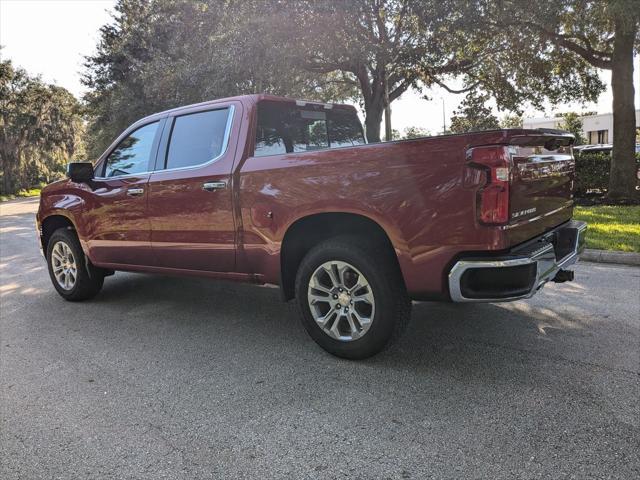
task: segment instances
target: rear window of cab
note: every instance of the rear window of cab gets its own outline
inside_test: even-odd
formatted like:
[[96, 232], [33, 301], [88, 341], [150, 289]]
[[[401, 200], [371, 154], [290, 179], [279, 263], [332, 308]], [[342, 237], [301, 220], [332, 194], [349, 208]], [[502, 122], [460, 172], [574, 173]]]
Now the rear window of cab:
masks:
[[258, 104], [257, 130], [254, 157], [301, 152], [306, 152], [325, 149], [360, 145], [365, 143], [363, 130], [355, 111], [346, 110], [337, 108], [327, 109], [320, 105], [300, 106], [279, 102], [271, 102], [265, 101]]

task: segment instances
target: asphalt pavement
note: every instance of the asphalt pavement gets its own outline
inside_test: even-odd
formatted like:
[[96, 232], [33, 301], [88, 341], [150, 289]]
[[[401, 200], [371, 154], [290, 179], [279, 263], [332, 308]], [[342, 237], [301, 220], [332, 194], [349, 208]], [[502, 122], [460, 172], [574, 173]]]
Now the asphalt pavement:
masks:
[[640, 267], [578, 263], [575, 282], [549, 285], [533, 299], [506, 304], [469, 305], [416, 303], [409, 329], [397, 346], [369, 360], [358, 362], [336, 359], [317, 347], [304, 331], [293, 304], [282, 303], [276, 289], [208, 280], [122, 273], [106, 279], [104, 289], [95, 299], [81, 303], [64, 302], [54, 291], [37, 247], [34, 224], [37, 199], [0, 204], [0, 478], [4, 480], [68, 478], [223, 479], [408, 479], [538, 479], [640, 479]]

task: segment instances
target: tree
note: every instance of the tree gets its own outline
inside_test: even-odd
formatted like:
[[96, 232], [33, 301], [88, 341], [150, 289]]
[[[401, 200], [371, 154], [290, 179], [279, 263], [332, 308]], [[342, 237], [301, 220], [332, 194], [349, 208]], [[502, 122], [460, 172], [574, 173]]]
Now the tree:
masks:
[[500, 127], [498, 119], [486, 105], [489, 98], [488, 94], [472, 93], [467, 95], [459, 107], [451, 118], [450, 125], [451, 132], [456, 133], [461, 133], [478, 131], [496, 129]]
[[410, 139], [426, 137], [431, 136], [429, 131], [420, 127], [412, 126], [404, 128], [404, 134], [403, 139]]
[[[450, 48], [455, 50], [457, 57], [466, 60], [466, 67], [455, 72], [462, 86], [455, 90], [442, 81], [434, 82], [452, 93], [487, 92], [496, 102], [499, 109], [521, 114], [526, 104], [542, 110], [547, 100], [553, 104], [564, 102], [567, 98], [594, 101], [604, 89], [596, 68], [583, 60], [545, 47], [536, 39], [505, 27], [501, 20], [508, 20], [509, 15], [505, 13], [516, 0], [442, 0], [442, 8], [450, 12], [443, 22], [447, 32], [446, 38]], [[430, 17], [433, 13], [425, 2], [417, 2], [420, 17]], [[521, 16], [526, 16], [532, 6], [548, 2], [531, 2], [530, 6], [520, 2]]]
[[[113, 24], [103, 27], [97, 54], [87, 60], [86, 83], [91, 90], [86, 99], [92, 119], [92, 152], [96, 153], [125, 126], [141, 116], [164, 108], [222, 96], [263, 91], [324, 101], [349, 99], [359, 101], [364, 109], [367, 136], [370, 141], [380, 141], [380, 126], [384, 111], [409, 88], [420, 90], [437, 84], [450, 91], [467, 92], [478, 89], [492, 94], [500, 108], [518, 111], [526, 101], [540, 108], [547, 99], [553, 102], [576, 97], [592, 101], [603, 88], [596, 71], [589, 63], [575, 57], [540, 54], [537, 43], [528, 37], [518, 42], [495, 26], [496, 1], [426, 0], [289, 0], [119, 0]], [[465, 84], [458, 91], [449, 87], [448, 82], [456, 77], [462, 78]]]
[[[283, 8], [279, 3], [261, 0], [120, 0], [116, 3], [113, 21], [102, 27], [96, 53], [86, 59], [83, 81], [90, 91], [85, 97], [90, 118], [89, 155], [94, 158], [125, 128], [134, 121], [151, 113], [191, 103], [195, 103], [221, 97], [253, 93], [268, 93], [325, 100], [349, 97], [353, 94], [340, 82], [337, 73], [319, 77], [290, 64], [290, 57], [275, 45], [283, 41], [281, 29], [274, 28], [272, 16]], [[277, 18], [282, 25], [284, 16]]]
[[[367, 136], [370, 141], [380, 141], [380, 125], [384, 110], [410, 88], [422, 88], [442, 82], [448, 76], [462, 72], [472, 62], [459, 52], [458, 32], [446, 26], [453, 15], [448, 5], [432, 0], [420, 3], [410, 0], [293, 0], [286, 2], [275, 0], [121, 0], [116, 4], [114, 22], [102, 28], [97, 53], [87, 59], [85, 83], [91, 90], [86, 98], [92, 117], [92, 150], [94, 154], [131, 121], [155, 110], [215, 97], [262, 91], [321, 100], [354, 99], [363, 104]], [[431, 10], [428, 18], [417, 13], [426, 5]]]
[[559, 126], [560, 129], [565, 130], [573, 134], [575, 138], [575, 145], [582, 145], [586, 143], [586, 141], [583, 135], [583, 122], [581, 117], [578, 113], [574, 112], [568, 112], [566, 113], [557, 114], [556, 117], [560, 117], [563, 119]]
[[0, 159], [1, 193], [10, 194], [43, 181], [47, 183], [64, 171], [65, 164], [74, 156], [82, 152], [80, 136], [83, 129], [80, 105], [70, 92], [60, 87], [43, 83], [39, 78], [28, 75], [26, 71], [14, 68], [10, 60], [0, 62]]
[[500, 128], [511, 129], [511, 128], [516, 129], [523, 128], [523, 119], [521, 115], [514, 114], [508, 114], [504, 115], [500, 121]]
[[[284, 10], [275, 19], [272, 30], [283, 32], [285, 41], [278, 44], [278, 48], [287, 53], [299, 67], [319, 74], [338, 73], [343, 82], [357, 88], [364, 107], [367, 136], [371, 142], [379, 140], [383, 112], [409, 88], [420, 90], [436, 85], [456, 94], [479, 90], [491, 93], [501, 108], [519, 112], [525, 102], [541, 108], [545, 100], [557, 102], [571, 96], [593, 101], [604, 88], [595, 69], [584, 61], [537, 54], [537, 43], [522, 42], [509, 50], [507, 40], [513, 45], [514, 36], [507, 37], [485, 20], [500, 3], [489, 0], [463, 1], [457, 0], [353, 0], [295, 0], [280, 4]], [[457, 76], [464, 79], [464, 86], [456, 91], [446, 83]], [[281, 14], [286, 14], [290, 21], [282, 23]], [[392, 125], [386, 124], [388, 133]]]
[[[301, 68], [318, 74], [339, 73], [344, 81], [357, 89], [364, 108], [367, 139], [374, 142], [380, 140], [380, 126], [384, 111], [409, 88], [419, 90], [444, 83], [447, 78], [464, 73], [474, 61], [461, 46], [464, 31], [454, 28], [459, 15], [450, 5], [457, 2], [429, 0], [418, 2], [411, 0], [326, 0], [297, 0], [286, 4], [290, 9], [286, 30], [288, 39], [295, 39], [288, 48]], [[392, 130], [387, 114], [386, 131]]]
[[522, 0], [496, 2], [478, 2], [484, 5], [484, 25], [489, 26], [496, 35], [503, 35], [511, 51], [524, 42], [536, 45], [538, 52], [535, 57], [545, 56], [557, 59], [559, 72], [564, 71], [566, 62], [574, 59], [594, 68], [610, 70], [613, 99], [612, 105], [614, 118], [613, 147], [608, 196], [616, 201], [637, 198], [636, 185], [636, 164], [634, 154], [635, 110], [634, 103], [633, 57], [640, 45], [638, 25], [640, 21], [640, 9], [637, 0], [612, 0], [605, 2], [589, 0], [565, 0], [550, 2], [533, 2]]

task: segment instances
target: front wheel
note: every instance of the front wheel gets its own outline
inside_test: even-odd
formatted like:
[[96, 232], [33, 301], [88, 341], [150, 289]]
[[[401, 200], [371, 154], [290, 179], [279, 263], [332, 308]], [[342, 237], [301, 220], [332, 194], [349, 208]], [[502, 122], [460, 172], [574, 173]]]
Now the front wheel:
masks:
[[49, 274], [54, 287], [63, 298], [70, 301], [80, 301], [94, 297], [102, 288], [104, 280], [104, 272], [87, 264], [86, 258], [75, 233], [71, 230], [60, 228], [51, 235], [47, 247], [47, 259]]
[[397, 265], [388, 250], [383, 248], [375, 249], [362, 246], [366, 242], [353, 236], [328, 240], [314, 247], [303, 259], [297, 273], [296, 282], [296, 298], [302, 313], [303, 325], [311, 337], [323, 348], [336, 356], [352, 359], [362, 359], [372, 356], [389, 346], [405, 329], [410, 318], [411, 303], [408, 297]]

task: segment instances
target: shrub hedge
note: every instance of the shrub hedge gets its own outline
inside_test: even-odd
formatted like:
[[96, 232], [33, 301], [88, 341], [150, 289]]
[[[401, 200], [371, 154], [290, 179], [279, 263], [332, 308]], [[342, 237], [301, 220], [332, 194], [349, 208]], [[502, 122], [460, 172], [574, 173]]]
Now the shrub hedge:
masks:
[[[576, 155], [576, 192], [577, 196], [584, 195], [589, 191], [599, 191], [603, 193], [607, 190], [609, 182], [611, 158], [610, 154], [606, 153], [587, 153]], [[636, 154], [636, 161], [640, 169], [640, 154]]]

